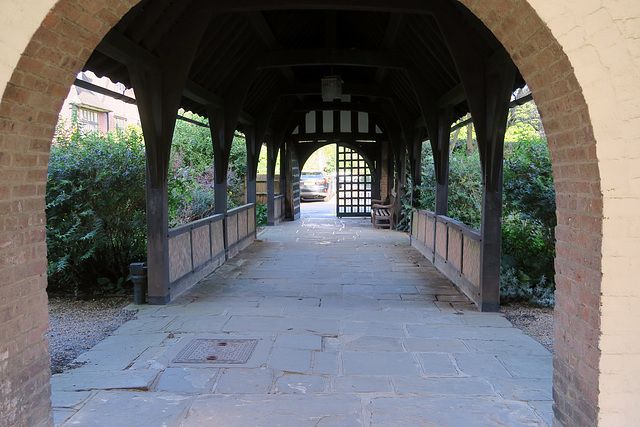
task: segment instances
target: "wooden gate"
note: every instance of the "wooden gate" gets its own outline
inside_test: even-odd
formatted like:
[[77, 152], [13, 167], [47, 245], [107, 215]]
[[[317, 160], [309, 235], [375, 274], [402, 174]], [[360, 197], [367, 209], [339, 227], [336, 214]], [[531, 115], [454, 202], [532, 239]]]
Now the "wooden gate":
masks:
[[337, 205], [337, 217], [363, 217], [370, 216], [371, 208], [372, 186], [372, 175], [369, 166], [364, 158], [355, 150], [341, 144], [337, 144], [337, 195], [336, 199]]

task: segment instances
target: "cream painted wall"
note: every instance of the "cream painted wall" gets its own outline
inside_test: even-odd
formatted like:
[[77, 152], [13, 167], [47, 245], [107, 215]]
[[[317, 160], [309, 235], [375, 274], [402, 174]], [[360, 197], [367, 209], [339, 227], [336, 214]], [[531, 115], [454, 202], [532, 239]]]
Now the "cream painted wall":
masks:
[[55, 0], [0, 0], [0, 9], [3, 11], [0, 14], [0, 93], [3, 93], [21, 54], [34, 33], [55, 3]]
[[[604, 200], [603, 279], [601, 358], [601, 425], [624, 425], [640, 419], [640, 367], [638, 363], [640, 352], [640, 261], [638, 254], [640, 243], [640, 0], [528, 0], [559, 40], [574, 67], [590, 110], [597, 146]], [[7, 82], [26, 44], [53, 4], [55, 0], [0, 0], [2, 11], [0, 15], [0, 89], [3, 94]]]
[[602, 352], [600, 364], [600, 425], [636, 425], [640, 416], [640, 337], [640, 165], [640, 2], [636, 0], [607, 1], [603, 0], [566, 0], [562, 1], [530, 0], [532, 5], [547, 24], [566, 52], [582, 87], [589, 109], [595, 135], [603, 195], [602, 306], [600, 348]]

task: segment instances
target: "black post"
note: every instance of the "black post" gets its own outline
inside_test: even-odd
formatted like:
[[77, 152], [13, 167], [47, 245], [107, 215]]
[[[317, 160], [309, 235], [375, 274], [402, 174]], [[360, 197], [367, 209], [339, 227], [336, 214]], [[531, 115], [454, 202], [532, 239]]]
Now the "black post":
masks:
[[134, 285], [134, 304], [139, 305], [146, 303], [147, 283], [147, 268], [145, 263], [130, 263], [130, 269], [131, 279]]
[[275, 224], [277, 219], [275, 216], [275, 173], [276, 153], [275, 142], [270, 140], [267, 144], [267, 225], [271, 226]]
[[437, 163], [435, 168], [436, 178], [435, 215], [448, 216], [449, 171], [449, 142], [451, 123], [453, 110], [453, 106], [449, 105], [439, 111], [438, 115], [437, 134], [433, 136], [436, 140], [432, 147], [435, 147], [434, 156]]

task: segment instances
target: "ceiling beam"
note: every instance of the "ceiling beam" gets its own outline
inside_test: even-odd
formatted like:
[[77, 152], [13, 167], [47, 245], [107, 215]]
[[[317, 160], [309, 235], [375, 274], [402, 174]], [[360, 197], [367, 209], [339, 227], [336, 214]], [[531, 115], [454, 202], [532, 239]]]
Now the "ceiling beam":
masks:
[[317, 133], [291, 134], [288, 138], [302, 144], [310, 142], [321, 142], [321, 143], [347, 139], [363, 141], [377, 141], [386, 138], [386, 134], [380, 133], [336, 132], [332, 132], [330, 133]]
[[[191, 80], [187, 80], [183, 94], [183, 96], [203, 105], [210, 105], [219, 108], [223, 108], [224, 104], [224, 99], [221, 97], [209, 91]], [[255, 119], [250, 115], [242, 111], [238, 119], [240, 123], [253, 125], [255, 123]]]
[[[359, 96], [375, 98], [391, 98], [392, 94], [385, 90], [381, 87], [376, 85], [372, 85], [348, 83], [344, 83], [342, 90], [342, 94], [354, 96]], [[307, 83], [294, 85], [285, 87], [280, 93], [281, 96], [314, 95], [321, 95], [321, 85], [319, 80], [317, 83]]]
[[122, 64], [135, 64], [144, 68], [150, 71], [158, 71], [162, 67], [160, 58], [152, 53], [143, 48], [119, 32], [113, 30], [108, 32], [101, 42], [96, 48], [96, 50]]
[[367, 103], [367, 104], [360, 103], [340, 102], [319, 102], [315, 103], [302, 103], [293, 108], [292, 111], [296, 112], [323, 111], [343, 111], [364, 112], [374, 114], [384, 114], [385, 112], [376, 105]]
[[[382, 45], [382, 49], [388, 51], [392, 50], [394, 46], [404, 19], [402, 14], [398, 13], [392, 13], [386, 30]], [[387, 70], [386, 68], [379, 68], [376, 73], [376, 82], [381, 83], [383, 80]]]
[[385, 0], [307, 0], [303, 1], [295, 0], [281, 0], [267, 4], [262, 0], [220, 0], [215, 2], [216, 10], [221, 13], [257, 10], [343, 10], [410, 13], [427, 14], [433, 13], [431, 4], [422, 0], [397, 0], [391, 3]]
[[[150, 71], [158, 71], [162, 69], [160, 58], [135, 43], [120, 33], [112, 30], [105, 37], [97, 47], [96, 50], [113, 59], [123, 64], [129, 64], [134, 63]], [[209, 105], [222, 109], [225, 103], [223, 98], [209, 91], [191, 80], [187, 79], [183, 95], [185, 97], [203, 105]], [[254, 124], [255, 120], [252, 116], [242, 111], [239, 117], [239, 123], [250, 124]]]
[[390, 52], [385, 52], [355, 49], [338, 49], [334, 50], [326, 49], [303, 49], [299, 50], [270, 51], [262, 53], [257, 62], [258, 69], [298, 66], [329, 65], [357, 66], [368, 67], [376, 67], [402, 69], [406, 68], [407, 61], [407, 57], [401, 54]]
[[[265, 19], [261, 11], [250, 11], [248, 14], [250, 22], [267, 48], [272, 51], [281, 50], [282, 48]], [[295, 73], [293, 71], [289, 66], [280, 68], [282, 74], [289, 83], [292, 83], [296, 81]]]
[[453, 88], [438, 99], [437, 103], [438, 107], [444, 107], [448, 105], [452, 105], [455, 106], [466, 100], [466, 95], [463, 84], [459, 83]]

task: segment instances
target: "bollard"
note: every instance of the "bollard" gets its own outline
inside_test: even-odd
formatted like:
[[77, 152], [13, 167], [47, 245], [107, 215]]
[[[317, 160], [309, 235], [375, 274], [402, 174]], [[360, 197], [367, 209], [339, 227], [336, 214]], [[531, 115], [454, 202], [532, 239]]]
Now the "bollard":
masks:
[[143, 263], [130, 263], [130, 269], [131, 279], [134, 285], [134, 304], [139, 305], [146, 303], [147, 281], [147, 266]]

